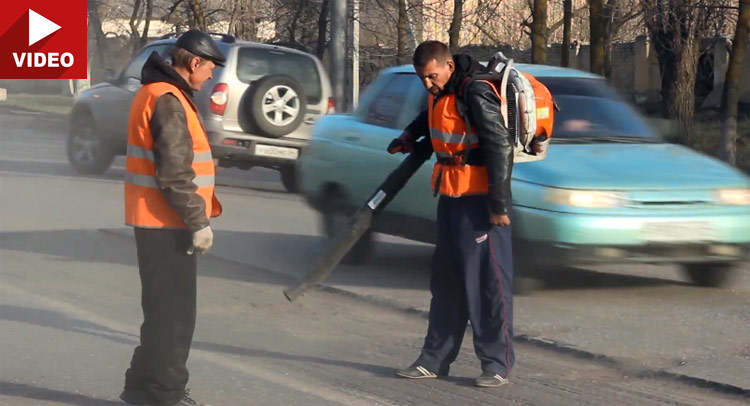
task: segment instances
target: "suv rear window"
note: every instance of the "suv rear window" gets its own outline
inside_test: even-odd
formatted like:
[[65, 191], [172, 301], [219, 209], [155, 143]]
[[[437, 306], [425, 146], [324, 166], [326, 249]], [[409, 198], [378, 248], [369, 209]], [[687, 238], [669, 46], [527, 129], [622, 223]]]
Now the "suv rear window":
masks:
[[303, 55], [276, 50], [271, 50], [255, 48], [240, 48], [239, 53], [237, 71], [237, 76], [242, 82], [249, 83], [268, 75], [287, 75], [297, 80], [304, 89], [309, 103], [316, 104], [320, 102], [322, 97], [321, 81], [316, 62], [311, 58]]

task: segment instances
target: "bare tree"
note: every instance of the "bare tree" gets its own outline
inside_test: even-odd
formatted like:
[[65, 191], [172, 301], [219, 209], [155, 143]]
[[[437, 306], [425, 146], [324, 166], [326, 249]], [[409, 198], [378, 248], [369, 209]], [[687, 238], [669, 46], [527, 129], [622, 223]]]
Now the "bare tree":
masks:
[[327, 42], [326, 38], [328, 30], [330, 10], [330, 0], [322, 0], [321, 8], [318, 19], [318, 32], [317, 37], [316, 56], [322, 60], [324, 54]]
[[[142, 0], [135, 0], [133, 6], [129, 22], [130, 34], [130, 44], [133, 54], [148, 42], [148, 35], [150, 24], [153, 14], [153, 0], [145, 0], [145, 9], [141, 9], [143, 4]], [[143, 31], [139, 31], [139, 27], [143, 22], [144, 26]]]
[[398, 10], [397, 33], [397, 60], [398, 64], [402, 64], [407, 63], [407, 58], [408, 49], [407, 40], [408, 42], [407, 33], [407, 13], [406, 0], [398, 0]]
[[720, 0], [707, 1], [703, 0], [642, 0], [645, 21], [658, 58], [662, 76], [661, 93], [664, 102], [663, 113], [665, 117], [676, 119], [686, 144], [692, 144], [692, 134], [695, 105], [694, 94], [698, 60], [700, 55], [700, 39], [713, 35], [716, 20], [724, 18], [727, 8]]
[[547, 37], [548, 33], [547, 20], [548, 5], [547, 0], [533, 0], [533, 9], [532, 16], [533, 20], [530, 25], [531, 31], [531, 41], [532, 45], [531, 58], [531, 62], [535, 64], [542, 64], [546, 63], [547, 57]]
[[604, 74], [607, 78], [611, 78], [612, 74], [612, 45], [614, 33], [613, 31], [614, 21], [618, 14], [621, 4], [620, 0], [608, 0], [604, 6], [603, 13], [603, 28], [604, 34], [603, 38], [604, 56]]
[[590, 71], [596, 74], [604, 76], [606, 72], [605, 61], [605, 29], [604, 6], [604, 0], [590, 0], [589, 4], [590, 32]]
[[454, 8], [451, 22], [449, 30], [449, 46], [452, 53], [458, 53], [460, 46], [459, 42], [460, 40], [460, 35], [461, 27], [463, 16], [463, 8], [464, 0], [454, 0]]
[[612, 54], [613, 42], [619, 31], [628, 23], [632, 20], [642, 16], [642, 10], [639, 4], [635, 3], [626, 3], [622, 0], [608, 0], [604, 7], [603, 12], [604, 18], [603, 22], [604, 62], [604, 75], [609, 78], [612, 76]]
[[723, 119], [720, 145], [719, 149], [721, 158], [733, 165], [737, 165], [736, 150], [737, 128], [737, 121], [739, 98], [738, 86], [740, 74], [745, 57], [745, 51], [748, 45], [748, 38], [750, 34], [750, 0], [740, 0], [739, 7], [739, 13], [734, 40], [732, 44], [732, 50], [724, 84], [722, 105]]
[[563, 37], [561, 49], [561, 64], [564, 68], [570, 66], [570, 54], [571, 34], [573, 11], [572, 0], [563, 0], [564, 13], [563, 20]]
[[139, 48], [144, 46], [147, 44], [148, 40], [150, 24], [153, 16], [153, 0], [146, 0], [146, 13], [144, 21], [144, 25], [143, 32], [140, 38]]
[[259, 5], [257, 0], [234, 0], [229, 18], [228, 31], [236, 37], [244, 40], [257, 41], [257, 18]]
[[192, 26], [197, 29], [204, 31], [208, 31], [208, 25], [206, 21], [206, 17], [201, 4], [199, 0], [188, 0], [188, 6], [190, 10], [192, 18]]
[[98, 1], [94, 0], [87, 0], [87, 10], [89, 25], [93, 31], [96, 47], [96, 53], [100, 69], [101, 68], [105, 68], [107, 59], [106, 54], [105, 35], [102, 28], [102, 23], [98, 8]]

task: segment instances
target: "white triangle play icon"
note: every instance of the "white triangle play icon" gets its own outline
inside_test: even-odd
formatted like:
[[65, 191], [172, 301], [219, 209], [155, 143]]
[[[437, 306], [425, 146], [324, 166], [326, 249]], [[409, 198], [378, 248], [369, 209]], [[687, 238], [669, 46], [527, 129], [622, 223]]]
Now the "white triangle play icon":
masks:
[[60, 26], [30, 9], [29, 10], [29, 20], [28, 41], [28, 45], [30, 46], [60, 29]]

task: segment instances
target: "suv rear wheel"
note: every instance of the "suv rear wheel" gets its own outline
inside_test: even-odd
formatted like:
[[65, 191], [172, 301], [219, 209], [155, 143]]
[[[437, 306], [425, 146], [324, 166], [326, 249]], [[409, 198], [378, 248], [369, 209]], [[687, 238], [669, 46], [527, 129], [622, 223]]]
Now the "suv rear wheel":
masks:
[[75, 170], [82, 174], [103, 174], [111, 165], [115, 156], [112, 152], [110, 147], [102, 137], [97, 132], [93, 119], [89, 114], [84, 113], [76, 115], [71, 124], [70, 132], [67, 141], [67, 156], [70, 163]]
[[302, 86], [292, 77], [280, 75], [263, 77], [252, 83], [244, 102], [244, 111], [248, 120], [252, 126], [259, 134], [267, 137], [276, 138], [289, 134], [298, 128], [303, 121], [307, 107], [307, 99]]

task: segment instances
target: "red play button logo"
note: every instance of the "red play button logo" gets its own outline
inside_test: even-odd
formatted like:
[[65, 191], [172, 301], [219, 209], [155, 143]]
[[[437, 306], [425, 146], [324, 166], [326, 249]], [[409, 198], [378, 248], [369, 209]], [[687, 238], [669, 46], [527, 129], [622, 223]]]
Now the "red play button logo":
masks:
[[55, 32], [61, 28], [60, 26], [41, 15], [30, 9], [28, 11], [29, 24], [28, 35], [28, 46], [31, 46]]
[[86, 0], [59, 1], [55, 0], [33, 0], [22, 3], [8, 3], [0, 17], [0, 78], [15, 79], [82, 79], [87, 77], [86, 44]]

